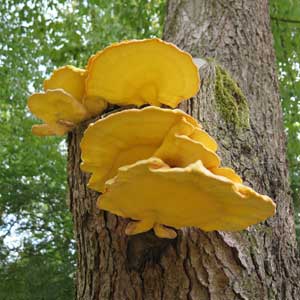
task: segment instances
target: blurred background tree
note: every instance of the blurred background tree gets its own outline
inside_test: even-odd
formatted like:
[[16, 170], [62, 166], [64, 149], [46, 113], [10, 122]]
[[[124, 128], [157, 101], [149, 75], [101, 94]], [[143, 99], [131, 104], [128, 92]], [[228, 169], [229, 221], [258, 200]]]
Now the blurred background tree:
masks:
[[[31, 135], [31, 125], [36, 122], [26, 108], [27, 97], [33, 92], [42, 90], [42, 82], [57, 67], [68, 64], [84, 67], [90, 55], [110, 44], [125, 39], [156, 37], [161, 36], [165, 10], [165, 0], [110, 0], [78, 1], [46, 0], [33, 1], [0, 0], [0, 74], [1, 78], [0, 103], [0, 300], [41, 300], [64, 300], [73, 299], [73, 280], [76, 264], [71, 215], [68, 210], [66, 200], [66, 147], [64, 138], [38, 138]], [[270, 7], [277, 59], [286, 132], [288, 136], [288, 153], [292, 191], [297, 213], [296, 217], [297, 227], [299, 232], [300, 186], [300, 81], [300, 34], [300, 0], [270, 0]]]
[[270, 0], [270, 12], [272, 23], [272, 28], [277, 61], [281, 98], [284, 120], [284, 124], [288, 140], [287, 154], [289, 165], [291, 189], [295, 207], [295, 214], [297, 235], [299, 241], [300, 233], [300, 33], [300, 0]]

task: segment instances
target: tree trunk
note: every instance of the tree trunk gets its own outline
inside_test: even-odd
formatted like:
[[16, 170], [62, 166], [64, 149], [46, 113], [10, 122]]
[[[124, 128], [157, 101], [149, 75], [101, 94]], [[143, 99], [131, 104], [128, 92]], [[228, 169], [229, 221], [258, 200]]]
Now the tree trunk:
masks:
[[[69, 135], [68, 173], [70, 193], [70, 205], [74, 218], [78, 255], [78, 264], [76, 298], [82, 300], [161, 299], [214, 300], [253, 299], [299, 299], [299, 260], [297, 256], [292, 204], [289, 191], [285, 144], [278, 90], [269, 20], [268, 4], [266, 0], [201, 0], [170, 0], [168, 4], [164, 37], [196, 57], [206, 58], [209, 62], [200, 68], [201, 90], [198, 96], [183, 104], [181, 108], [199, 120], [207, 131], [216, 139], [220, 146], [219, 151], [224, 166], [231, 166], [242, 176], [246, 183], [256, 190], [273, 198], [277, 204], [277, 215], [264, 223], [238, 233], [211, 232], [206, 233], [196, 228], [185, 228], [178, 231], [178, 238], [174, 240], [159, 239], [150, 232], [131, 237], [125, 236], [124, 231], [127, 221], [108, 213], [100, 212], [96, 207], [97, 193], [86, 188], [88, 176], [80, 171], [80, 151], [79, 144], [88, 122], [83, 124]], [[231, 77], [236, 80], [241, 90], [236, 86]], [[248, 121], [248, 105], [250, 114], [250, 124]]]

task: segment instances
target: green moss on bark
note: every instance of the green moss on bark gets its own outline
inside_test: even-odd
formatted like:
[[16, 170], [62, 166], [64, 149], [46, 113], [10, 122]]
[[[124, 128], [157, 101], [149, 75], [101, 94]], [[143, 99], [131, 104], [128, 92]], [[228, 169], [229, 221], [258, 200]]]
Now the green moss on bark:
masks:
[[225, 121], [232, 123], [238, 128], [249, 128], [249, 109], [248, 105], [247, 100], [242, 91], [237, 84], [227, 72], [220, 66], [216, 64], [216, 75], [215, 92], [215, 96], [217, 107]]

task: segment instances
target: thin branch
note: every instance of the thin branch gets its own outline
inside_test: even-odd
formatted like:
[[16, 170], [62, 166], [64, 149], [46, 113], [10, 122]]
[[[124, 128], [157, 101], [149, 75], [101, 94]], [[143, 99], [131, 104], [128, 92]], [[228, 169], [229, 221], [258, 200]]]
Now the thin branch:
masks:
[[290, 19], [289, 19], [278, 17], [271, 16], [271, 20], [275, 20], [276, 21], [289, 23], [300, 24], [300, 20]]

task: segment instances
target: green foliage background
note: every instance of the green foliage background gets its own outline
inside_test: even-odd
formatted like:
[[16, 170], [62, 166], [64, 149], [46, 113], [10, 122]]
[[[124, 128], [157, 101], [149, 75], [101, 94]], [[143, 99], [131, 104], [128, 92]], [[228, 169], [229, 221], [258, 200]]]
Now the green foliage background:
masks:
[[288, 138], [287, 151], [287, 155], [289, 163], [290, 179], [293, 201], [294, 199], [296, 227], [298, 238], [300, 237], [300, 0], [270, 0], [270, 11], [272, 23], [272, 28], [274, 39], [274, 44], [276, 53], [279, 79], [282, 108], [284, 117], [284, 124], [286, 133]]
[[[36, 138], [30, 134], [31, 125], [37, 122], [26, 109], [26, 101], [29, 94], [42, 89], [42, 82], [55, 68], [67, 64], [84, 67], [89, 56], [111, 43], [126, 39], [161, 36], [165, 9], [165, 0], [96, 0], [88, 1], [34, 0], [30, 1], [0, 0], [0, 76], [1, 80], [0, 99], [0, 300], [55, 300], [72, 300], [74, 287], [73, 281], [76, 264], [71, 217], [66, 205], [66, 148], [64, 138]], [[298, 31], [300, 27], [300, 1], [271, 0], [270, 6], [278, 65], [285, 125], [288, 136], [288, 156], [290, 163], [291, 183], [294, 201], [299, 213], [299, 195], [300, 173], [299, 104], [300, 90], [299, 86], [300, 38]], [[299, 227], [299, 217], [297, 223]]]
[[[68, 64], [84, 67], [89, 56], [113, 42], [128, 39], [161, 36], [164, 7], [164, 1], [157, 0], [73, 1], [47, 0], [33, 1], [0, 0], [0, 76], [1, 80], [0, 101], [0, 227], [0, 300], [63, 300], [72, 299], [74, 294], [75, 248], [73, 237], [71, 217], [66, 204], [66, 150], [64, 138], [38, 138], [31, 135], [31, 125], [37, 122], [29, 113], [26, 107], [27, 98], [32, 92], [41, 90], [43, 80], [57, 67]], [[13, 240], [12, 236], [18, 236], [17, 241]]]

